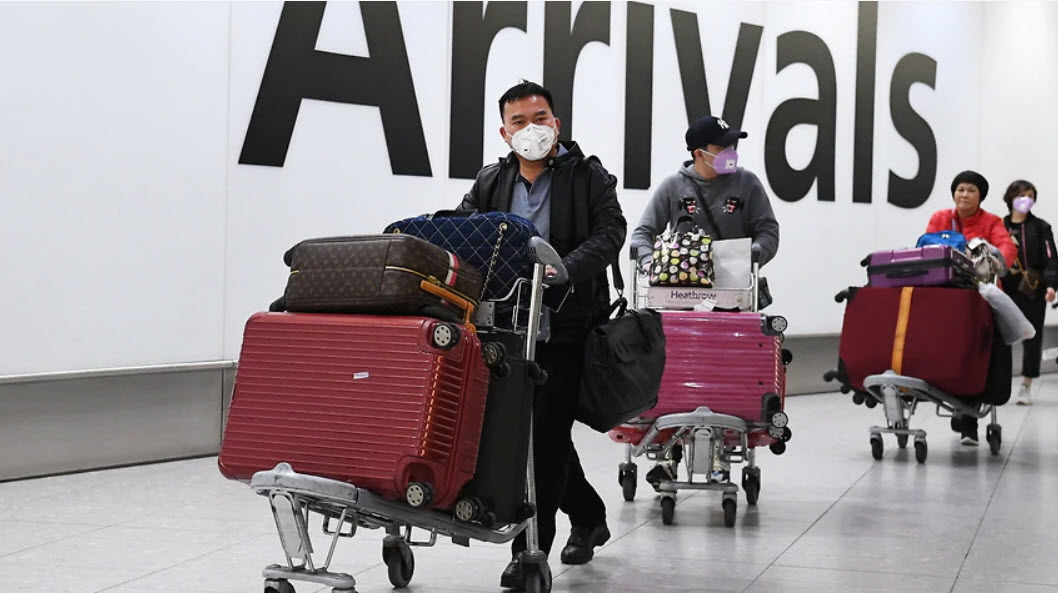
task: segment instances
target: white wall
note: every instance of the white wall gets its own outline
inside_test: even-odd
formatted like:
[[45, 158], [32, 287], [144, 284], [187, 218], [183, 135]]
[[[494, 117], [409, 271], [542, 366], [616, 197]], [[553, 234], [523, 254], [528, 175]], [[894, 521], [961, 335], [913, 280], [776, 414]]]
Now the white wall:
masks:
[[[241, 165], [238, 160], [281, 12], [281, 3], [232, 3], [0, 3], [0, 196], [0, 245], [6, 272], [0, 304], [7, 317], [0, 345], [0, 375], [21, 373], [237, 358], [244, 319], [282, 293], [285, 280], [282, 252], [302, 237], [377, 232], [394, 219], [455, 205], [471, 182], [448, 178], [453, 9], [448, 3], [400, 2], [398, 7], [433, 177], [392, 175], [378, 107], [303, 100], [284, 167]], [[816, 77], [802, 64], [776, 72], [776, 38], [792, 30], [805, 30], [823, 39], [834, 59], [837, 82], [836, 202], [818, 202], [814, 190], [797, 202], [772, 201], [783, 229], [780, 255], [766, 270], [780, 310], [791, 320], [791, 335], [837, 333], [843, 309], [830, 299], [839, 288], [865, 280], [857, 261], [874, 249], [909, 245], [920, 234], [932, 210], [950, 205], [949, 179], [963, 168], [978, 168], [993, 184], [986, 208], [1001, 214], [1001, 189], [1014, 177], [1028, 177], [1041, 188], [1040, 214], [1058, 220], [1058, 200], [1049, 201], [1049, 188], [1057, 186], [1046, 149], [1058, 131], [1047, 107], [1057, 91], [1058, 42], [1046, 33], [1058, 27], [1058, 6], [1045, 3], [883, 3], [879, 4], [872, 204], [851, 203], [856, 63], [857, 4], [840, 2], [655, 3], [652, 186], [671, 173], [686, 156], [682, 141], [686, 118], [669, 10], [697, 11], [712, 110], [722, 110], [739, 24], [764, 26], [743, 127], [751, 135], [740, 144], [741, 163], [759, 174], [773, 193], [764, 165], [764, 134], [776, 106], [793, 97], [816, 98]], [[610, 44], [590, 43], [580, 52], [572, 106], [556, 106], [560, 116], [572, 111], [576, 139], [620, 177], [624, 167], [626, 3], [611, 3]], [[889, 81], [898, 58], [914, 51], [937, 60], [937, 88], [914, 85], [911, 106], [929, 124], [938, 142], [937, 176], [930, 201], [908, 211], [886, 203], [888, 170], [910, 178], [917, 170], [917, 151], [894, 130], [889, 114]], [[495, 100], [521, 77], [542, 81], [545, 4], [528, 3], [527, 32], [505, 29], [493, 40], [485, 82], [484, 133], [485, 162], [504, 154]], [[324, 17], [316, 50], [363, 56], [369, 54], [358, 3], [330, 3]], [[815, 127], [799, 125], [786, 144], [791, 164], [802, 167], [813, 154]], [[651, 191], [618, 191], [632, 230]]]

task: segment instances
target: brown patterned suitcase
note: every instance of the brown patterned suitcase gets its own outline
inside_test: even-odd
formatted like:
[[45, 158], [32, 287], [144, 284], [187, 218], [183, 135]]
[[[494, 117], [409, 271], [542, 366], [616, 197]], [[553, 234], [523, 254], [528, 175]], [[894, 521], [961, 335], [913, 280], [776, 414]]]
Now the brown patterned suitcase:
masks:
[[408, 235], [387, 234], [310, 239], [300, 242], [284, 256], [291, 269], [284, 297], [286, 311], [295, 312], [420, 315], [468, 318], [480, 299], [482, 290], [482, 279], [477, 270], [451, 253], [424, 240]]

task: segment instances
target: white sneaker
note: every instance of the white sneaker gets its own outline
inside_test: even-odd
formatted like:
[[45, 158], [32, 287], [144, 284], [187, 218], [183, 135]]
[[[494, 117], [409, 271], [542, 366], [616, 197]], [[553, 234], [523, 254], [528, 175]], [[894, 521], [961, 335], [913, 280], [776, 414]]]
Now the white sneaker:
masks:
[[961, 440], [961, 445], [966, 446], [975, 447], [979, 445], [978, 439], [968, 436], [964, 436]]
[[1016, 401], [1016, 405], [1032, 405], [1031, 390], [1031, 386], [1023, 384], [1019, 390], [1018, 396]]

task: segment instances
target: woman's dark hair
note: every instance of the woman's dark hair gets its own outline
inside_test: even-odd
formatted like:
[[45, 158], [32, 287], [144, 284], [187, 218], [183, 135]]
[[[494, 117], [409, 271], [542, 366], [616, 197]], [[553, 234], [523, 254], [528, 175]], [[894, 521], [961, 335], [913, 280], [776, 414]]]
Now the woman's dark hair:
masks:
[[1007, 188], [1003, 198], [1003, 199], [1009, 211], [1013, 209], [1012, 203], [1013, 199], [1024, 194], [1026, 192], [1031, 190], [1038, 200], [1038, 192], [1036, 187], [1029, 181], [1019, 179], [1012, 182]]
[[988, 193], [989, 185], [984, 176], [972, 170], [966, 170], [956, 175], [951, 184], [951, 192], [953, 196], [959, 184], [964, 183], [971, 183], [977, 187], [981, 196], [980, 200], [983, 201]]
[[502, 121], [504, 118], [504, 109], [506, 104], [521, 99], [535, 95], [544, 97], [554, 115], [554, 107], [551, 93], [547, 89], [536, 83], [528, 81], [523, 79], [522, 82], [510, 88], [503, 94], [499, 100], [499, 110]]

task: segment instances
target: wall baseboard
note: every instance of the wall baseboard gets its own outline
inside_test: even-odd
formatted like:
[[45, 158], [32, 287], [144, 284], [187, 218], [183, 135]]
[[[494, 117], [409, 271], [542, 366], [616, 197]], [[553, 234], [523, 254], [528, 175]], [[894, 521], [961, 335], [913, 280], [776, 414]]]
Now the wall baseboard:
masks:
[[[55, 378], [0, 384], [0, 450], [9, 453], [0, 457], [0, 481], [217, 454], [232, 393], [235, 371], [231, 368], [213, 368], [204, 370], [173, 370], [68, 378]], [[838, 336], [789, 337], [783, 345], [795, 355], [787, 371], [787, 391], [791, 395], [836, 391], [836, 384], [823, 382], [822, 374], [837, 364]], [[1058, 331], [1045, 335], [1044, 348], [1058, 346]], [[1020, 374], [1021, 347], [1014, 346], [1015, 375]], [[1041, 369], [1046, 373], [1058, 371], [1058, 364], [1046, 360]]]

